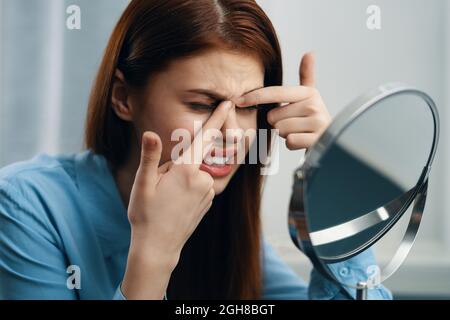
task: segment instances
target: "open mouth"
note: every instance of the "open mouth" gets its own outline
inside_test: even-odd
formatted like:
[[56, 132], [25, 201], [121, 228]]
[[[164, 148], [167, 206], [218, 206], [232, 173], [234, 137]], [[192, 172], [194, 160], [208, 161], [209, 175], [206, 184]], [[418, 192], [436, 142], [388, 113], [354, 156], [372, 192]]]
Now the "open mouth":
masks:
[[220, 166], [224, 166], [228, 164], [232, 159], [232, 157], [220, 157], [214, 156], [216, 157], [209, 157], [205, 158], [203, 162], [208, 165]]
[[219, 166], [223, 166], [233, 164], [237, 150], [236, 148], [225, 149], [215, 149], [213, 148], [210, 152], [205, 158], [203, 162], [204, 163], [208, 165]]
[[230, 174], [233, 168], [233, 164], [235, 161], [235, 156], [237, 152], [236, 148], [229, 149], [223, 150], [225, 149], [215, 149], [213, 148], [209, 154], [205, 158], [201, 164], [200, 169], [209, 173], [213, 177], [222, 177], [226, 176]]

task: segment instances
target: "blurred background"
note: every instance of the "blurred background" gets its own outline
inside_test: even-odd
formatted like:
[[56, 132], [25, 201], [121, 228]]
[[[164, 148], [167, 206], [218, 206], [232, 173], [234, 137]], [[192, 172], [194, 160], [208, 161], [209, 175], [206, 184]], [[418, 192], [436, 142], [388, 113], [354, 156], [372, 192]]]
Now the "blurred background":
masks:
[[[431, 176], [431, 184], [423, 222], [417, 241], [405, 263], [386, 284], [394, 293], [396, 298], [450, 298], [450, 200], [446, 193], [449, 188], [450, 174], [448, 164], [450, 153], [448, 133], [450, 93], [450, 0], [340, 0], [282, 0], [258, 0], [277, 29], [283, 52], [285, 84], [294, 85], [299, 84], [298, 73], [299, 63], [303, 54], [311, 50], [316, 53], [317, 85], [333, 117], [360, 94], [383, 83], [401, 81], [422, 89], [433, 97], [440, 112], [442, 127], [440, 144]], [[39, 153], [73, 153], [81, 150], [85, 114], [89, 92], [107, 40], [118, 18], [127, 4], [128, 0], [35, 0], [0, 0], [0, 167], [30, 158]], [[291, 189], [293, 171], [298, 165], [304, 152], [290, 152], [280, 143], [280, 173], [268, 177], [263, 200], [264, 229], [266, 237], [280, 255], [305, 279], [309, 279], [310, 263], [292, 244], [287, 231], [287, 212]], [[81, 8], [81, 30], [70, 30], [66, 27], [67, 9], [72, 4]], [[381, 8], [381, 30], [369, 30], [366, 25], [368, 17], [366, 10], [372, 4]]]

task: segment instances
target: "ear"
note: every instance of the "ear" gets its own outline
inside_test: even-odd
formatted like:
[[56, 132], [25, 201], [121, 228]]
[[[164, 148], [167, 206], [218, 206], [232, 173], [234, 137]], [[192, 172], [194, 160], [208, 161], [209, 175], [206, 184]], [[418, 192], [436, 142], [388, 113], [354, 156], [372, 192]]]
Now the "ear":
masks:
[[115, 74], [113, 79], [111, 99], [112, 107], [117, 116], [121, 119], [127, 121], [133, 121], [133, 110], [131, 102], [129, 89], [126, 83], [125, 78], [122, 72], [118, 69], [116, 69]]

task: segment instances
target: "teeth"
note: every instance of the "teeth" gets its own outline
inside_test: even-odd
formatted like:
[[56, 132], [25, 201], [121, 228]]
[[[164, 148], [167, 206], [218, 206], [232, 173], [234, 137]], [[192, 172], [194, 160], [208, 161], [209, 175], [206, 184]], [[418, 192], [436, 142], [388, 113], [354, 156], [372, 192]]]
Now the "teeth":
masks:
[[222, 165], [222, 166], [226, 164], [231, 158], [232, 157], [218, 157], [214, 156], [216, 157], [209, 157], [205, 159], [205, 162], [209, 165]]

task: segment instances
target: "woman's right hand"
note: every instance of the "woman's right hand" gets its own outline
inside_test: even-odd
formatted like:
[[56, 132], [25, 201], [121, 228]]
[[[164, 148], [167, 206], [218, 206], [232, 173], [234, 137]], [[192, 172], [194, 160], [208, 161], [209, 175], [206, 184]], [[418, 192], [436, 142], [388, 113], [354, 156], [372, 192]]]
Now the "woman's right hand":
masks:
[[214, 138], [211, 133], [222, 127], [232, 106], [232, 102], [223, 102], [214, 112], [194, 139], [190, 146], [181, 156], [180, 162], [169, 162], [159, 167], [162, 149], [162, 144], [158, 134], [151, 132], [147, 132], [143, 135], [140, 165], [137, 171], [130, 197], [128, 209], [128, 216], [131, 226], [132, 234], [127, 266], [121, 288], [124, 295], [128, 299], [162, 299], [172, 272], [177, 265], [182, 248], [211, 206], [215, 194], [213, 188], [214, 180], [209, 174], [199, 169], [203, 157], [211, 146]]

